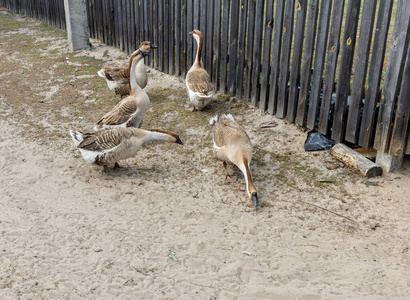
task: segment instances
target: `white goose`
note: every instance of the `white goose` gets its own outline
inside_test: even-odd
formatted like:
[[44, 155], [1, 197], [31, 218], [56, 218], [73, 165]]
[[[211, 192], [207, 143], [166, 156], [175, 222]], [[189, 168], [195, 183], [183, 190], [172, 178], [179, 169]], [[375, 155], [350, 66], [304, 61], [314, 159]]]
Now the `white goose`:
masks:
[[226, 173], [226, 178], [230, 177], [226, 167], [227, 167], [227, 161], [234, 164], [243, 172], [246, 183], [246, 188], [248, 195], [256, 208], [258, 205], [257, 190], [253, 183], [250, 168], [250, 164], [253, 152], [253, 146], [245, 130], [236, 123], [231, 115], [219, 115], [219, 114], [209, 120], [212, 127], [213, 139], [213, 151], [216, 158], [223, 161], [223, 163]]
[[118, 161], [135, 156], [138, 151], [144, 143], [151, 141], [162, 141], [174, 143], [183, 144], [179, 137], [176, 133], [168, 131], [155, 129], [149, 129], [127, 128], [117, 127], [115, 128], [108, 128], [89, 133], [84, 133], [70, 130], [70, 134], [75, 144], [80, 151], [83, 157], [87, 162], [98, 165], [104, 166], [104, 171], [108, 172], [108, 167], [114, 165], [119, 168]]
[[[129, 94], [130, 92], [128, 81], [129, 77], [128, 73], [129, 63], [127, 62], [115, 62], [105, 64], [101, 70], [97, 72], [99, 76], [106, 79], [108, 87], [116, 93], [114, 94], [118, 94], [122, 97]], [[148, 80], [147, 72], [145, 67], [144, 60], [140, 60], [136, 66], [135, 74], [138, 85], [143, 89], [146, 87]], [[138, 50], [149, 51], [158, 47], [149, 41], [145, 41], [140, 44]]]
[[195, 61], [190, 69], [187, 74], [186, 79], [186, 84], [190, 100], [193, 105], [193, 110], [202, 110], [211, 102], [213, 97], [213, 93], [211, 81], [208, 72], [204, 69], [203, 64], [201, 59], [201, 55], [203, 46], [203, 39], [202, 34], [199, 30], [195, 30], [191, 33], [197, 42], [197, 52]]
[[95, 127], [96, 130], [106, 127], [141, 127], [144, 117], [150, 106], [150, 101], [148, 96], [142, 88], [136, 83], [135, 70], [136, 66], [149, 52], [138, 49], [131, 54], [129, 66], [128, 70], [130, 91], [130, 96], [122, 100], [109, 112], [104, 115], [97, 123]]

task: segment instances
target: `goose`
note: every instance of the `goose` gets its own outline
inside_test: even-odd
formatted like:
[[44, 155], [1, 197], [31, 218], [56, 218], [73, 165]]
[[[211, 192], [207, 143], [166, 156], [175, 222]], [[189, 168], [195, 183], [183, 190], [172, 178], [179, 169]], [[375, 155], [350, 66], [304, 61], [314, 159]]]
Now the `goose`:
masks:
[[210, 119], [210, 125], [212, 126], [213, 140], [213, 152], [216, 158], [223, 161], [223, 165], [226, 173], [226, 178], [229, 178], [230, 176], [227, 170], [227, 162], [233, 163], [241, 170], [244, 175], [247, 193], [256, 208], [258, 205], [257, 190], [253, 183], [252, 176], [250, 170], [250, 164], [253, 152], [253, 146], [246, 132], [234, 119], [232, 115], [219, 114]]
[[195, 29], [194, 31], [190, 32], [194, 38], [197, 42], [197, 51], [196, 58], [192, 66], [188, 72], [186, 76], [186, 84], [190, 101], [193, 105], [193, 111], [199, 110], [203, 110], [212, 100], [213, 94], [211, 81], [208, 72], [204, 69], [203, 64], [201, 59], [201, 55], [203, 46], [203, 37], [200, 31]]
[[102, 129], [95, 132], [86, 133], [70, 130], [70, 134], [75, 144], [80, 151], [84, 160], [92, 164], [104, 166], [104, 171], [108, 173], [108, 168], [114, 165], [114, 168], [119, 168], [118, 161], [135, 156], [142, 145], [150, 141], [162, 141], [176, 143], [183, 145], [183, 143], [177, 134], [173, 132], [164, 130], [115, 127]]
[[137, 84], [135, 74], [136, 65], [144, 59], [142, 58], [150, 53], [139, 49], [131, 54], [130, 61], [128, 69], [129, 79], [128, 79], [131, 92], [129, 96], [123, 99], [109, 112], [104, 115], [97, 123], [95, 130], [106, 127], [114, 127], [118, 126], [123, 127], [141, 127], [143, 119], [149, 108], [150, 102], [149, 98], [145, 91]]
[[[102, 69], [97, 72], [98, 75], [106, 79], [108, 87], [116, 93], [114, 94], [118, 94], [122, 97], [130, 93], [128, 82], [129, 75], [128, 74], [128, 69], [129, 65], [128, 62], [115, 62], [113, 63], [109, 63], [104, 65]], [[143, 89], [147, 86], [148, 78], [145, 65], [144, 60], [140, 60], [135, 69], [136, 75], [136, 80], [139, 86]], [[158, 47], [156, 45], [148, 41], [143, 41], [140, 45], [138, 49], [145, 51], [149, 51]]]

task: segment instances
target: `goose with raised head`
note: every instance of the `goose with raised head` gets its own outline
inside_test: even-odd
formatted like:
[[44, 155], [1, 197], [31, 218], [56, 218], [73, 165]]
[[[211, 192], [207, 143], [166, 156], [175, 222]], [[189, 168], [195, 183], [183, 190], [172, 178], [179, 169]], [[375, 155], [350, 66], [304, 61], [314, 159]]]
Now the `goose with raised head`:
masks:
[[141, 127], [144, 117], [150, 106], [150, 101], [148, 96], [144, 90], [136, 83], [135, 70], [136, 66], [149, 52], [138, 49], [131, 54], [128, 70], [129, 77], [130, 95], [122, 100], [109, 112], [104, 115], [97, 123], [95, 130], [106, 127]]
[[[101, 70], [97, 72], [99, 76], [105, 78], [107, 82], [108, 87], [116, 93], [114, 94], [118, 94], [122, 97], [129, 94], [130, 90], [128, 82], [129, 77], [128, 73], [129, 63], [127, 62], [114, 62], [105, 64]], [[136, 80], [139, 86], [143, 89], [146, 87], [148, 80], [147, 72], [145, 67], [144, 60], [140, 60], [136, 67], [135, 72]], [[140, 44], [138, 50], [149, 51], [158, 47], [156, 45], [148, 41], [145, 41]]]
[[193, 110], [202, 110], [211, 102], [213, 97], [213, 93], [212, 86], [209, 74], [205, 69], [203, 65], [201, 57], [203, 46], [203, 37], [200, 31], [196, 29], [190, 33], [197, 42], [197, 52], [195, 60], [192, 66], [188, 72], [186, 76], [186, 84], [190, 101], [193, 105]]
[[256, 208], [258, 205], [257, 190], [253, 183], [252, 176], [250, 170], [250, 164], [253, 152], [253, 146], [246, 132], [234, 119], [232, 115], [219, 114], [209, 120], [212, 127], [213, 139], [213, 151], [216, 158], [223, 161], [223, 163], [226, 173], [226, 178], [230, 177], [227, 168], [227, 162], [233, 163], [240, 169], [244, 176], [246, 183], [246, 189], [249, 197]]
[[104, 166], [104, 171], [108, 172], [108, 167], [112, 166], [119, 167], [118, 161], [135, 156], [136, 154], [143, 144], [152, 141], [161, 141], [173, 143], [177, 143], [183, 145], [183, 143], [177, 134], [173, 132], [164, 130], [152, 129], [126, 128], [117, 127], [115, 128], [107, 128], [96, 131], [97, 132], [86, 133], [70, 130], [70, 134], [75, 144], [80, 151], [83, 157], [87, 162], [98, 165]]

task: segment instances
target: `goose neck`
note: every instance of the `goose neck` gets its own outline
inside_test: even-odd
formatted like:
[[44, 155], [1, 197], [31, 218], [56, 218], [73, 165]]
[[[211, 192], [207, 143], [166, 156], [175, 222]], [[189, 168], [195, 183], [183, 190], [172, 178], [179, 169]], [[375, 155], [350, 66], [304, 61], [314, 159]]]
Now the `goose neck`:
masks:
[[137, 64], [139, 64], [143, 59], [142, 55], [138, 55], [138, 54], [135, 56], [130, 58], [130, 62], [128, 70], [129, 85], [130, 91], [130, 95], [134, 95], [137, 91], [141, 90], [141, 89], [137, 83], [136, 79], [136, 75], [135, 73]]

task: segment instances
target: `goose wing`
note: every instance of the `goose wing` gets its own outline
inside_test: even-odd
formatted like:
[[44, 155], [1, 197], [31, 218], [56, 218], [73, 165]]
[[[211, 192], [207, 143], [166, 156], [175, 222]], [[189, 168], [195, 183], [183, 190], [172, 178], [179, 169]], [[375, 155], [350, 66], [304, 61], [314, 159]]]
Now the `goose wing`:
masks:
[[244, 129], [238, 125], [235, 121], [228, 117], [224, 115], [218, 117], [218, 119], [213, 128], [213, 135], [215, 144], [219, 147], [227, 146], [238, 143], [250, 143], [249, 138]]
[[100, 130], [96, 132], [86, 133], [82, 134], [84, 139], [77, 147], [85, 150], [94, 151], [99, 151], [110, 150], [116, 147], [122, 143], [125, 139], [129, 139], [133, 133], [128, 129], [120, 127], [113, 128], [109, 128]]
[[137, 104], [134, 98], [128, 97], [119, 102], [111, 111], [106, 114], [99, 120], [97, 124], [102, 125], [119, 125], [124, 123], [130, 120], [131, 117], [136, 113], [137, 109]]
[[186, 81], [188, 89], [189, 89], [194, 92], [201, 93], [206, 95], [212, 91], [212, 87], [210, 77], [206, 70], [205, 70], [201, 68], [200, 69], [192, 70], [187, 74]]
[[111, 81], [115, 81], [121, 83], [127, 84], [128, 82], [128, 65], [124, 63], [120, 63], [116, 62], [117, 63], [106, 64], [103, 68], [104, 73], [107, 80]]

